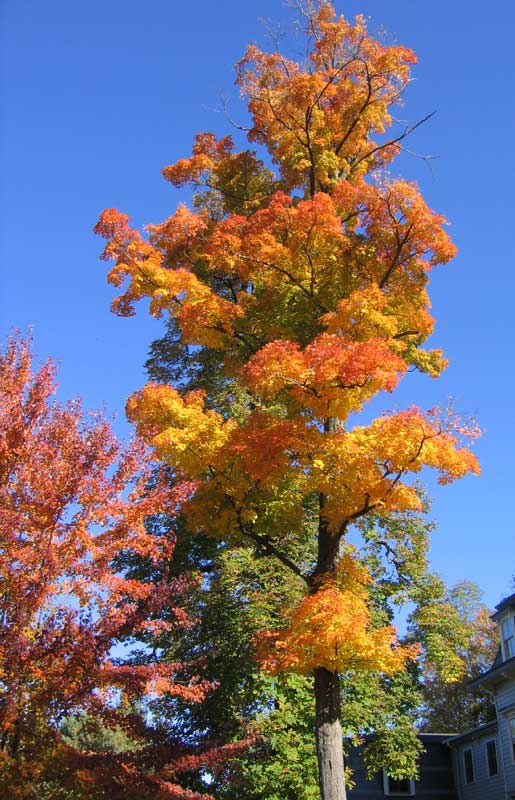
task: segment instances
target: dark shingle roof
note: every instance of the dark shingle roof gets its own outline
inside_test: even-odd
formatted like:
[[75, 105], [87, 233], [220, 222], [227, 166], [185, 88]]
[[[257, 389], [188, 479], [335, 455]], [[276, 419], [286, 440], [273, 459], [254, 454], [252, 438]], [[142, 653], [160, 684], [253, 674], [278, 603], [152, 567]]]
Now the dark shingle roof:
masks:
[[496, 610], [492, 617], [493, 620], [497, 619], [498, 617], [506, 608], [513, 607], [515, 608], [515, 592], [505, 598], [496, 606]]

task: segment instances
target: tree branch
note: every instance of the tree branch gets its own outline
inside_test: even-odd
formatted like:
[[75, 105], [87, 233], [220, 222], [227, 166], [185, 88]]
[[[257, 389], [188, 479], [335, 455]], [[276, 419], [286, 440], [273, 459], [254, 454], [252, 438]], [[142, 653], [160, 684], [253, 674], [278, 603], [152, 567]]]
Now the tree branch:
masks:
[[275, 547], [268, 536], [261, 536], [251, 529], [243, 524], [241, 517], [241, 511], [237, 509], [233, 498], [226, 494], [226, 498], [232, 506], [235, 512], [239, 529], [243, 536], [251, 539], [262, 549], [265, 554], [274, 556], [288, 569], [304, 581], [309, 588], [312, 584], [312, 578], [307, 575], [289, 558]]
[[351, 170], [352, 173], [361, 162], [367, 159], [375, 153], [381, 150], [391, 146], [403, 140], [404, 139], [420, 126], [434, 116], [436, 112], [432, 112], [413, 125], [405, 129], [401, 135], [381, 145], [377, 146], [364, 155], [354, 163]]

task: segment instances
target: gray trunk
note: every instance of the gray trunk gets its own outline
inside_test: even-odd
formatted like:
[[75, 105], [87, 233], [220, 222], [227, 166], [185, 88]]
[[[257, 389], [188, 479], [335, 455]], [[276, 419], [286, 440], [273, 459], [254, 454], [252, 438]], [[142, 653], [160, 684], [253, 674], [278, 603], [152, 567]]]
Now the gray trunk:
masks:
[[[320, 794], [321, 800], [346, 800], [341, 713], [340, 683], [338, 674], [319, 667], [314, 670], [314, 684], [316, 717], [315, 722], [315, 732], [318, 762]], [[323, 514], [325, 500], [324, 495], [319, 495], [320, 509], [318, 540], [318, 557], [314, 576], [334, 573], [337, 566], [341, 533], [335, 534], [330, 531]], [[339, 422], [334, 416], [325, 420], [324, 429], [328, 435], [335, 434], [339, 427]]]
[[346, 800], [342, 732], [340, 720], [340, 688], [338, 674], [321, 667], [314, 670], [315, 692], [315, 705], [316, 709], [315, 728], [318, 762], [320, 794], [321, 800]]

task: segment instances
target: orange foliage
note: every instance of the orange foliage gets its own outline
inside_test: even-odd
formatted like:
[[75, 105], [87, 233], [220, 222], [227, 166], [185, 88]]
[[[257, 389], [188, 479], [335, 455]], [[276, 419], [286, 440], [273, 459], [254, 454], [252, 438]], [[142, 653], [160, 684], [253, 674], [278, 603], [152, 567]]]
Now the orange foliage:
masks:
[[[231, 400], [219, 406], [217, 395], [151, 384], [130, 398], [127, 409], [140, 434], [180, 476], [196, 482], [184, 509], [190, 528], [237, 541], [251, 541], [292, 567], [284, 552], [294, 552], [312, 525], [313, 497], [318, 497], [318, 537], [343, 539], [349, 526], [365, 514], [419, 509], [421, 500], [409, 477], [428, 466], [438, 471], [441, 484], [480, 470], [476, 459], [462, 443], [469, 432], [454, 418], [412, 408], [351, 429], [348, 418], [379, 392], [392, 392], [403, 375], [415, 368], [436, 378], [447, 365], [441, 351], [423, 349], [434, 327], [427, 287], [432, 267], [449, 262], [456, 252], [447, 232], [445, 218], [429, 209], [415, 184], [387, 177], [384, 169], [398, 153], [407, 131], [386, 138], [416, 57], [408, 48], [384, 46], [368, 34], [363, 17], [349, 23], [324, 0], [305, 11], [311, 51], [302, 64], [251, 45], [237, 67], [237, 81], [251, 111], [250, 141], [266, 147], [278, 171], [274, 175], [253, 151], [235, 152], [232, 139], [204, 132], [196, 137], [192, 155], [164, 168], [163, 175], [176, 186], [190, 185], [195, 191], [193, 212], [181, 207], [166, 222], [148, 227], [148, 242], [129, 228], [125, 215], [105, 211], [96, 230], [110, 240], [103, 255], [116, 261], [108, 279], [117, 286], [128, 280], [128, 288], [115, 303], [117, 313], [126, 313], [136, 299], [150, 298], [152, 314], [167, 311], [173, 318], [186, 361], [196, 345]], [[319, 612], [329, 628], [330, 608], [341, 626], [357, 603], [366, 611], [366, 599], [327, 581], [302, 603], [293, 622], [296, 637]], [[352, 640], [357, 663], [366, 664], [362, 646], [374, 652], [374, 639], [365, 613]], [[332, 573], [332, 564], [317, 566], [316, 575]]]
[[389, 626], [372, 628], [368, 600], [367, 584], [372, 580], [365, 567], [358, 562], [357, 558], [347, 553], [340, 560], [336, 574], [321, 576], [315, 591], [305, 596], [296, 608], [287, 613], [287, 628], [268, 632], [259, 641], [259, 651], [262, 668], [271, 673], [290, 671], [306, 674], [320, 666], [332, 672], [343, 672], [351, 670], [379, 671], [390, 675], [404, 668], [406, 661], [415, 659], [419, 650], [418, 646], [402, 646], [397, 643], [395, 627]]
[[251, 140], [265, 144], [281, 171], [281, 176], [289, 189], [310, 183], [329, 189], [336, 181], [348, 178], [389, 162], [399, 151], [395, 143], [380, 148], [370, 137], [375, 134], [382, 134], [392, 125], [391, 106], [398, 102], [403, 89], [409, 81], [411, 64], [416, 63], [416, 55], [405, 47], [385, 47], [368, 35], [364, 18], [357, 17], [354, 24], [336, 16], [330, 2], [322, 2], [311, 17], [310, 22], [314, 45], [306, 68], [278, 53], [265, 53], [254, 45], [249, 46], [238, 66], [238, 82], [248, 102], [253, 121], [249, 136]]
[[[240, 309], [211, 291], [191, 270], [180, 267], [174, 270], [167, 269], [163, 254], [149, 243], [142, 240], [139, 234], [128, 227], [126, 215], [120, 214], [112, 209], [103, 212], [95, 228], [95, 232], [110, 239], [101, 258], [117, 260], [107, 279], [115, 286], [120, 286], [128, 277], [129, 283], [127, 290], [113, 302], [113, 310], [124, 317], [134, 313], [133, 303], [145, 297], [150, 298], [150, 314], [160, 318], [164, 309], [171, 311], [178, 319], [186, 341], [211, 346], [222, 346], [233, 333], [232, 319], [242, 314]], [[205, 226], [198, 216], [181, 207], [174, 216], [160, 226], [155, 226], [153, 232], [157, 242], [166, 238], [168, 252], [180, 260], [186, 258], [192, 239], [200, 235]]]
[[[425, 465], [439, 471], [439, 483], [446, 484], [470, 472], [479, 474], [479, 466], [476, 457], [460, 443], [461, 436], [474, 437], [478, 431], [464, 427], [457, 417], [441, 418], [436, 409], [426, 415], [414, 407], [400, 413], [379, 418], [368, 426], [360, 426], [328, 436], [313, 427], [306, 428], [301, 419], [277, 419], [273, 414], [261, 411], [250, 414], [245, 424], [237, 426], [234, 420], [225, 421], [216, 411], [204, 409], [202, 392], [191, 392], [183, 397], [171, 387], [151, 384], [128, 400], [128, 413], [141, 435], [148, 437], [159, 456], [191, 478], [202, 481], [197, 486], [198, 503], [193, 496], [186, 513], [193, 513], [195, 527], [222, 536], [241, 529], [241, 518], [256, 519], [263, 514], [263, 504], [274, 500], [276, 514], [284, 507], [286, 528], [292, 511], [292, 502], [302, 504], [303, 498], [313, 492], [320, 492], [325, 497], [323, 514], [335, 534], [351, 521], [373, 510], [396, 511], [421, 509], [417, 488], [405, 481], [410, 473], [419, 473]], [[277, 539], [277, 529], [268, 532]]]
[[372, 339], [362, 342], [357, 342], [326, 333], [318, 336], [301, 352], [298, 343], [277, 340], [263, 347], [249, 362], [244, 372], [251, 388], [262, 397], [272, 399], [285, 389], [299, 408], [310, 410], [318, 419], [334, 416], [344, 419], [352, 412], [361, 408], [363, 402], [381, 390], [392, 391], [398, 383], [399, 375], [407, 369], [407, 364], [392, 350], [399, 349], [381, 339]]

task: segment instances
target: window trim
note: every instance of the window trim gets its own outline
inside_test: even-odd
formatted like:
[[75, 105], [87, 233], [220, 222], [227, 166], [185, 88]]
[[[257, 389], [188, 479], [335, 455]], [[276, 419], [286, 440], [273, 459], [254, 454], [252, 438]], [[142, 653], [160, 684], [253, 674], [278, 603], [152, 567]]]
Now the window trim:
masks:
[[511, 760], [512, 764], [515, 764], [515, 714], [511, 714], [507, 717], [508, 729], [508, 735], [510, 744], [511, 754]]
[[383, 769], [383, 787], [384, 795], [388, 797], [412, 797], [416, 795], [415, 788], [415, 783], [414, 779], [409, 779], [409, 793], [403, 792], [392, 792], [389, 785], [390, 777], [385, 769]]
[[[515, 656], [515, 616], [511, 610], [509, 613], [504, 616], [499, 620], [499, 624], [501, 635], [501, 639], [503, 660], [506, 661]], [[511, 636], [505, 637], [503, 627], [506, 622], [511, 622]], [[514, 652], [510, 655], [509, 648], [510, 648], [509, 641]]]
[[[464, 782], [467, 787], [475, 783], [475, 773], [474, 752], [472, 747], [468, 747], [463, 749], [462, 754], [462, 758], [464, 774]], [[470, 752], [471, 759], [472, 773], [472, 780], [467, 780], [467, 768], [465, 758], [467, 752]]]
[[[496, 736], [488, 739], [484, 741], [486, 758], [487, 776], [490, 778], [499, 776], [499, 750]], [[490, 772], [490, 762], [488, 752], [488, 745], [493, 743], [495, 750], [495, 759], [497, 770], [495, 773]]]

